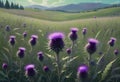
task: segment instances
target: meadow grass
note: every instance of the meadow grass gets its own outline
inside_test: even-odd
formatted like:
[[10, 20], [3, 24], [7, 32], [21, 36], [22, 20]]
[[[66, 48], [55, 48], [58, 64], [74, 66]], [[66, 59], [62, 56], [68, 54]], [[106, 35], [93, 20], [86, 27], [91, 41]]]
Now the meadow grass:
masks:
[[62, 12], [56, 11], [51, 11], [32, 9], [19, 10], [11, 9], [13, 10], [9, 9], [10, 10], [2, 9], [1, 10], [7, 13], [11, 13], [13, 14], [22, 16], [35, 18], [40, 19], [54, 21], [62, 21], [71, 20], [80, 19], [93, 18], [95, 16], [100, 17], [104, 17], [108, 16], [106, 17], [112, 16], [110, 17], [115, 16], [120, 16], [120, 7], [116, 7], [114, 8], [100, 9], [101, 10], [87, 12], [73, 13]]
[[[41, 64], [42, 63], [37, 60], [37, 52], [42, 51], [45, 55], [45, 59], [43, 63], [43, 65], [48, 65], [53, 72], [54, 66], [53, 62], [54, 60], [55, 59], [52, 60], [49, 58], [54, 57], [54, 52], [49, 51], [47, 48], [48, 38], [47, 38], [50, 33], [58, 31], [63, 32], [66, 36], [64, 40], [65, 42], [65, 47], [63, 51], [62, 53], [61, 51], [60, 57], [63, 61], [67, 56], [66, 52], [65, 52], [67, 48], [71, 47], [71, 43], [72, 43], [68, 37], [68, 33], [70, 32], [70, 28], [72, 27], [76, 27], [79, 29], [78, 34], [78, 38], [77, 42], [75, 46], [76, 47], [75, 50], [74, 55], [75, 57], [78, 56], [73, 62], [69, 64], [69, 72], [67, 72], [69, 79], [68, 79], [64, 82], [75, 82], [76, 75], [78, 66], [86, 62], [85, 60], [88, 55], [85, 51], [84, 48], [84, 47], [87, 43], [88, 38], [95, 38], [99, 40], [100, 42], [99, 48], [95, 54], [93, 54], [93, 58], [95, 61], [101, 56], [97, 54], [100, 52], [104, 52], [103, 53], [107, 50], [109, 45], [107, 43], [111, 37], [115, 37], [117, 39], [116, 43], [114, 47], [110, 49], [110, 51], [106, 54], [110, 55], [106, 57], [103, 67], [110, 61], [114, 59], [116, 57], [113, 53], [114, 49], [120, 49], [120, 40], [119, 36], [120, 30], [119, 28], [120, 24], [120, 18], [119, 16], [111, 17], [103, 17], [99, 18], [99, 17], [96, 18], [80, 19], [64, 21], [49, 21], [49, 17], [48, 20], [38, 19], [36, 19], [36, 17], [22, 16], [10, 14], [3, 11], [0, 11], [0, 65], [2, 66], [3, 61], [4, 62], [10, 62], [9, 59], [11, 56], [12, 54], [12, 61], [16, 62], [14, 63], [16, 67], [16, 68], [13, 69], [17, 69], [19, 66], [19, 59], [16, 55], [16, 53], [19, 47], [21, 47], [21, 46], [26, 48], [26, 54], [24, 59], [22, 59], [23, 67], [22, 65], [22, 70], [23, 70], [22, 74], [24, 74], [24, 66], [29, 63], [34, 63], [39, 71], [38, 76], [40, 76], [41, 73], [43, 73], [43, 78], [45, 74], [42, 72]], [[32, 52], [30, 52], [31, 48], [28, 42], [32, 34], [34, 34], [38, 35], [38, 41], [36, 46], [34, 47], [33, 48]], [[11, 35], [15, 35], [16, 37], [16, 42], [15, 46], [11, 48], [11, 47], [8, 42], [10, 34]], [[86, 27], [87, 29], [87, 35], [84, 37], [83, 38], [82, 32], [82, 28], [83, 28]], [[5, 30], [5, 26], [8, 25], [11, 27], [11, 31], [10, 32], [6, 32]], [[28, 34], [28, 36], [24, 39], [22, 34], [25, 30]], [[25, 22], [26, 26], [25, 28], [22, 26]], [[2, 70], [2, 67], [1, 68], [0, 66], [0, 70]], [[16, 75], [11, 75], [11, 77], [14, 76]], [[40, 77], [35, 77], [38, 79]], [[54, 82], [56, 81], [52, 81], [50, 82]], [[12, 67], [8, 68], [11, 69], [11, 68]], [[24, 75], [23, 78], [25, 78]]]

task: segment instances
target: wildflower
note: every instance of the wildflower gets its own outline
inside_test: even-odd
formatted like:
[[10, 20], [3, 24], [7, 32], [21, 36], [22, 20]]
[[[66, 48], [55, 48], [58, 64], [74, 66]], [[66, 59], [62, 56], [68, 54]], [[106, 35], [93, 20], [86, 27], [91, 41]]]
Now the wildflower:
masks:
[[9, 32], [10, 30], [10, 26], [8, 25], [6, 25], [5, 30]]
[[13, 47], [15, 43], [15, 39], [16, 37], [12, 35], [13, 36], [10, 36], [9, 42]]
[[111, 37], [109, 41], [108, 40], [108, 44], [112, 47], [114, 46], [116, 39], [117, 38]]
[[25, 69], [25, 75], [29, 77], [33, 77], [36, 73], [35, 67], [34, 64], [30, 64], [26, 66]]
[[23, 33], [24, 39], [27, 35], [27, 32], [25, 32]]
[[68, 55], [71, 54], [71, 49], [69, 48], [67, 49], [66, 50], [66, 51]]
[[48, 36], [49, 42], [48, 46], [49, 46], [51, 50], [52, 50], [58, 54], [59, 54], [60, 50], [61, 52], [64, 47], [64, 43], [63, 38], [64, 38], [64, 34], [60, 32], [56, 32], [54, 33], [53, 33]]
[[42, 52], [38, 52], [37, 55], [38, 55], [38, 59], [41, 61], [43, 61], [44, 57]]
[[19, 58], [23, 58], [25, 54], [25, 50], [27, 50], [23, 47], [20, 47], [17, 53], [17, 55]]
[[88, 40], [88, 44], [85, 46], [86, 50], [90, 55], [94, 53], [97, 49], [98, 40], [91, 38]]
[[23, 23], [22, 27], [23, 26], [25, 28], [27, 26], [26, 23]]
[[77, 73], [78, 78], [84, 79], [88, 77], [88, 67], [85, 65], [81, 65], [83, 66], [79, 66]]
[[36, 45], [38, 37], [37, 35], [32, 35], [30, 41], [29, 39], [29, 43], [33, 46]]
[[118, 55], [119, 53], [118, 49], [115, 49], [114, 52], [115, 55]]
[[44, 66], [43, 69], [46, 73], [47, 72], [49, 71], [49, 67], [48, 66]]
[[87, 31], [87, 28], [83, 28], [82, 33], [84, 35], [86, 35]]
[[90, 65], [95, 66], [96, 64], [97, 63], [93, 60], [91, 60], [90, 63]]
[[3, 63], [2, 66], [2, 67], [5, 71], [8, 67], [7, 63]]
[[71, 32], [69, 34], [69, 38], [73, 41], [77, 40], [78, 37], [77, 33], [78, 29], [76, 28], [71, 28]]

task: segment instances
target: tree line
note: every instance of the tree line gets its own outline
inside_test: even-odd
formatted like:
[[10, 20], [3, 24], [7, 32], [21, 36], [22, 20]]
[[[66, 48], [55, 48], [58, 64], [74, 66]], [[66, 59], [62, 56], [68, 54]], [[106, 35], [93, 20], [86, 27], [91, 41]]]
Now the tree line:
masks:
[[5, 2], [2, 0], [0, 0], [0, 8], [13, 9], [22, 9], [23, 11], [24, 7], [23, 6], [12, 2], [11, 3], [7, 0]]

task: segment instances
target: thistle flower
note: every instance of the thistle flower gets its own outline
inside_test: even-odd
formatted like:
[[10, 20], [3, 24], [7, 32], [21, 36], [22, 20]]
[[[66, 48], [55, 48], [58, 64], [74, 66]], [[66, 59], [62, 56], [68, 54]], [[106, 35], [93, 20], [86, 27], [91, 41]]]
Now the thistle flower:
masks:
[[68, 36], [69, 36], [69, 38], [73, 41], [77, 40], [78, 36], [77, 33], [78, 29], [76, 28], [71, 28], [71, 31]]
[[38, 59], [41, 61], [43, 61], [44, 57], [42, 52], [38, 52], [37, 55], [38, 55]]
[[23, 58], [25, 54], [25, 50], [27, 50], [23, 47], [20, 47], [17, 53], [17, 55], [19, 58]]
[[64, 43], [63, 38], [64, 38], [64, 34], [60, 32], [56, 32], [51, 34], [48, 36], [49, 41], [48, 45], [50, 48], [52, 50], [58, 54], [59, 54], [60, 50], [61, 52], [64, 47]]
[[38, 37], [37, 35], [32, 35], [30, 40], [29, 41], [29, 42], [31, 45], [32, 46], [36, 45]]
[[27, 32], [24, 32], [23, 34], [24, 38], [27, 37]]
[[22, 27], [23, 25], [24, 29], [26, 27], [26, 23], [23, 23]]
[[46, 73], [47, 72], [49, 71], [49, 67], [48, 66], [44, 66], [43, 69]]
[[77, 73], [78, 78], [81, 79], [86, 79], [88, 76], [88, 66], [84, 65], [80, 66], [79, 67]]
[[108, 44], [112, 47], [114, 46], [116, 39], [117, 38], [111, 37], [109, 41], [108, 40]]
[[70, 55], [71, 53], [71, 49], [69, 48], [67, 49], [66, 50], [67, 54]]
[[96, 64], [97, 63], [93, 60], [91, 60], [90, 63], [90, 65], [95, 66]]
[[88, 40], [88, 44], [85, 46], [86, 50], [90, 55], [94, 53], [97, 49], [98, 40], [91, 38]]
[[34, 64], [30, 64], [26, 66], [25, 67], [25, 75], [29, 77], [33, 77], [36, 73], [35, 66]]
[[13, 47], [15, 43], [15, 39], [16, 37], [12, 35], [13, 36], [10, 36], [9, 42]]
[[8, 67], [7, 63], [3, 63], [2, 66], [2, 67], [5, 71]]
[[87, 28], [83, 28], [82, 33], [84, 35], [86, 35], [87, 31]]
[[6, 25], [5, 30], [9, 32], [10, 30], [10, 26], [8, 25]]
[[118, 55], [119, 54], [119, 50], [117, 49], [115, 49], [114, 52], [115, 55]]

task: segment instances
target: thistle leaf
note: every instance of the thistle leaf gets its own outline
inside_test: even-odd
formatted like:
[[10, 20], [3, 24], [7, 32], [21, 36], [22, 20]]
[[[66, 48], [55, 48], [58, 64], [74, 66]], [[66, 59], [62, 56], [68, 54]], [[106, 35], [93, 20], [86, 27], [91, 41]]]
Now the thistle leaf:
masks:
[[102, 77], [100, 82], [105, 82], [105, 81], [110, 74], [111, 72], [113, 63], [117, 60], [115, 58], [114, 60], [107, 64], [102, 74]]

